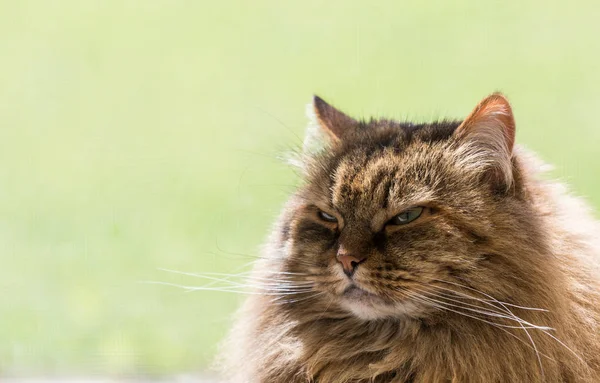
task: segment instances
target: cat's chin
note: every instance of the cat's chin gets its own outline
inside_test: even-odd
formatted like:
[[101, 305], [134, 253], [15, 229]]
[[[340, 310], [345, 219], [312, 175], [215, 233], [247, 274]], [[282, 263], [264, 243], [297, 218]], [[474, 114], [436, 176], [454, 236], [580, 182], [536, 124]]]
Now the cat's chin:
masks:
[[358, 318], [365, 320], [374, 320], [386, 318], [401, 318], [414, 315], [419, 311], [419, 307], [411, 301], [393, 302], [382, 298], [375, 294], [369, 292], [354, 285], [345, 289], [341, 297], [341, 304], [343, 308], [349, 311]]

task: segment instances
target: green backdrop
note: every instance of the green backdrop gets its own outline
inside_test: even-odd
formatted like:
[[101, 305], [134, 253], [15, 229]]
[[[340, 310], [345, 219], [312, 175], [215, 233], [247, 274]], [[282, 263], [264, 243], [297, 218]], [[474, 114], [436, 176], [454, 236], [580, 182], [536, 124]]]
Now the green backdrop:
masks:
[[572, 183], [574, 191], [600, 207], [599, 159], [600, 55], [598, 48], [598, 1], [523, 1], [287, 1], [97, 0], [29, 1], [0, 1], [0, 375], [164, 374], [202, 370], [208, 365], [241, 297], [227, 293], [193, 292], [139, 282], [156, 281], [195, 285], [201, 280], [158, 270], [164, 268], [190, 272], [229, 272], [243, 269], [256, 253], [281, 205], [298, 180], [278, 158], [300, 144], [305, 124], [304, 107], [314, 92], [355, 116], [384, 116], [421, 121], [444, 117], [463, 117], [487, 94], [500, 89], [512, 100], [517, 120], [518, 140], [557, 166], [553, 175]]

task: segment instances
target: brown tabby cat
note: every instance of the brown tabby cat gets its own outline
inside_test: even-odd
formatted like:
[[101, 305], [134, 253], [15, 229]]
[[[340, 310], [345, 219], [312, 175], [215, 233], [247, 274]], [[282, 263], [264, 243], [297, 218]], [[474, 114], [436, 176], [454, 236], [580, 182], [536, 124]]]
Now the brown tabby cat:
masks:
[[303, 158], [305, 184], [289, 200], [249, 281], [260, 288], [246, 301], [223, 353], [224, 369], [232, 382], [291, 383], [406, 382], [600, 382], [600, 229], [582, 202], [568, 194], [560, 184], [539, 179], [537, 171], [542, 165], [521, 149], [514, 147], [515, 123], [509, 102], [502, 95], [496, 93], [484, 99], [464, 121], [414, 124], [384, 120], [356, 121], [316, 97], [313, 106], [317, 124], [328, 138], [324, 148]]

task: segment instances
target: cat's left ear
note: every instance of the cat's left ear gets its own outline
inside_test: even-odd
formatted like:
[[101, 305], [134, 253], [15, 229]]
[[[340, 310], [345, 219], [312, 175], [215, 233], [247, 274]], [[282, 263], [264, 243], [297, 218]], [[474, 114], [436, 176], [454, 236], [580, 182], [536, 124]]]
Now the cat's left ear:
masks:
[[512, 156], [515, 139], [515, 122], [510, 103], [501, 93], [495, 93], [482, 100], [456, 130], [455, 135], [462, 141], [467, 143], [466, 148], [469, 152], [471, 158], [464, 158], [469, 161], [471, 166], [478, 165], [485, 166], [495, 182], [502, 182], [508, 188], [513, 182], [512, 165]]
[[341, 141], [344, 136], [355, 129], [359, 123], [356, 120], [348, 116], [326, 102], [318, 96], [313, 96], [312, 113], [309, 109], [309, 118], [311, 118], [311, 124], [314, 125], [322, 131], [329, 139], [333, 144]]

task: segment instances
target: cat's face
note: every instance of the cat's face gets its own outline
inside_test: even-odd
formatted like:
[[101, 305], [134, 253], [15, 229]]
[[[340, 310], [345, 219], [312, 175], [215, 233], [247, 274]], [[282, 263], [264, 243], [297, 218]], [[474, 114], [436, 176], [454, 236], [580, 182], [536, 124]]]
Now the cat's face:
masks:
[[290, 218], [286, 225], [288, 253], [285, 260], [286, 272], [304, 275], [303, 280], [313, 282], [313, 289], [323, 293], [323, 299], [332, 301], [362, 319], [420, 315], [435, 307], [426, 297], [437, 287], [436, 293], [443, 292], [444, 282], [461, 283], [467, 278], [482, 283], [504, 283], [496, 278], [497, 268], [490, 264], [489, 253], [494, 251], [493, 232], [501, 221], [510, 230], [518, 230], [519, 214], [526, 214], [526, 204], [513, 197], [517, 187], [511, 161], [514, 132], [510, 108], [502, 96], [492, 96], [481, 104], [463, 124], [452, 122], [415, 126], [385, 121], [355, 122], [326, 104], [316, 105], [320, 123], [329, 130], [333, 144], [309, 161], [305, 187], [299, 192]]

